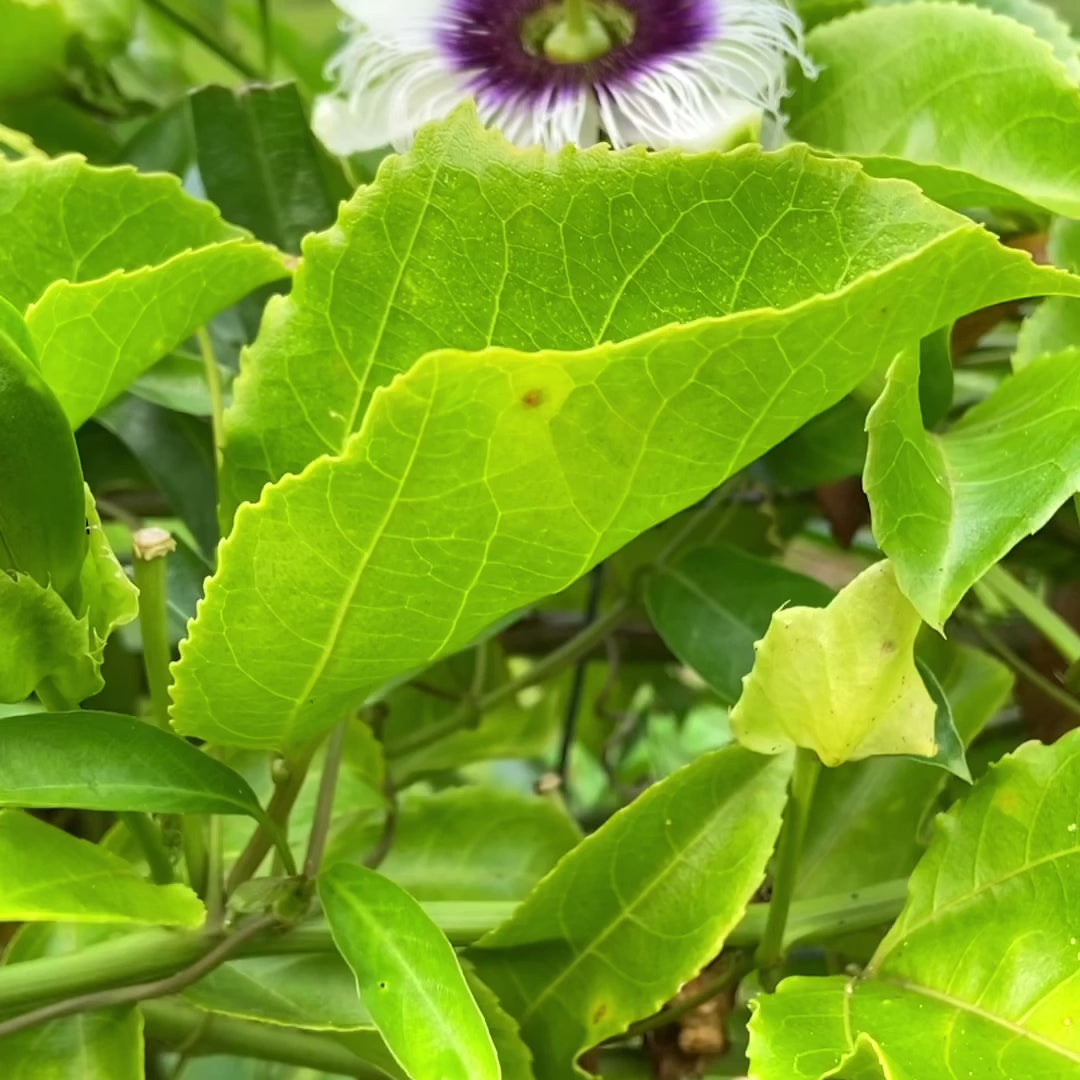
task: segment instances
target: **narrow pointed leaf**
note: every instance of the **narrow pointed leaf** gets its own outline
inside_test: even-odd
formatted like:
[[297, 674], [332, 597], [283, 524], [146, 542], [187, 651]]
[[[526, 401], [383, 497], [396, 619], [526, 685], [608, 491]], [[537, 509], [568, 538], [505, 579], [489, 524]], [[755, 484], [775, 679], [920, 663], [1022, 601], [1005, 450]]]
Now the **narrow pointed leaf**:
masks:
[[827, 766], [877, 755], [912, 754], [933, 758], [938, 750], [935, 734], [936, 705], [916, 667], [913, 650], [922, 619], [898, 588], [891, 565], [884, 559], [860, 574], [824, 608], [783, 608], [775, 613], [763, 640], [758, 643], [753, 670], [744, 681], [743, 693], [731, 713], [732, 732], [742, 744], [760, 753], [774, 753], [796, 746], [815, 751]]
[[[966, 220], [926, 201], [907, 185], [870, 180], [844, 162], [818, 160], [797, 147], [772, 156], [753, 149], [727, 156], [567, 154], [550, 166], [599, 171], [589, 213], [636, 228], [679, 191], [685, 220], [697, 219], [715, 247], [711, 281], [735, 274], [741, 284], [723, 298], [683, 305], [686, 314], [741, 306], [741, 310], [574, 352], [432, 352], [378, 393], [341, 457], [326, 457], [266, 488], [258, 504], [241, 507], [176, 668], [174, 719], [177, 730], [227, 744], [286, 749], [308, 743], [357, 706], [379, 685], [464, 646], [499, 618], [565, 587], [639, 533], [690, 505], [843, 395], [879, 363], [959, 313], [1005, 298], [1040, 291], [1080, 292], [1080, 280], [1033, 264]], [[680, 304], [686, 289], [671, 276], [689, 254], [682, 233], [672, 233], [669, 304]], [[821, 245], [813, 276], [800, 261], [807, 229], [847, 239]], [[477, 227], [494, 229], [499, 221], [469, 196]], [[581, 193], [570, 174], [547, 185], [567, 198]], [[731, 235], [729, 225], [749, 216], [754, 236]], [[743, 267], [746, 244], [771, 254]], [[741, 215], [712, 216], [713, 205], [739, 206]], [[635, 292], [645, 286], [615, 277], [611, 281]]]
[[390, 1049], [411, 1080], [500, 1080], [500, 1068], [490, 1033], [449, 942], [416, 901], [390, 880], [362, 867], [339, 863], [319, 876], [319, 893], [336, 945], [355, 974], [360, 997]]
[[187, 813], [244, 814], [260, 820], [263, 814], [253, 790], [238, 774], [183, 739], [134, 718], [110, 713], [82, 711], [60, 714], [38, 714], [0, 718], [0, 805], [9, 806]]
[[1030, 211], [1037, 206], [1071, 217], [1080, 216], [1080, 169], [1073, 148], [1080, 143], [1080, 88], [1047, 42], [1016, 21], [971, 3], [913, 3], [881, 5], [814, 29], [806, 45], [821, 69], [817, 79], [799, 81], [788, 107], [791, 135], [822, 149], [859, 159], [872, 174], [912, 179], [934, 198], [954, 206], [1001, 206]]
[[478, 973], [516, 1020], [534, 1056], [538, 1080], [571, 1077], [579, 1054], [658, 1009], [717, 955], [760, 883], [778, 831], [791, 767], [789, 755], [766, 758], [734, 747], [707, 755], [654, 786], [571, 852], [534, 890], [508, 921], [482, 939], [468, 954]]
[[1080, 349], [1032, 361], [1011, 377], [942, 436], [924, 431], [918, 396], [918, 358], [907, 350], [891, 366], [886, 387], [868, 418], [870, 445], [864, 483], [871, 505], [875, 539], [894, 563], [898, 584], [930, 625], [940, 629], [968, 589], [1019, 541], [1042, 526], [1080, 486]]
[[759, 1080], [819, 1080], [848, 1073], [839, 1064], [872, 1050], [884, 1076], [897, 1080], [922, 1080], [935, 1076], [977, 1077], [981, 1080], [1014, 1080], [1024, 1077], [1070, 1080], [1080, 1074], [1080, 1030], [1075, 1018], [1080, 972], [1077, 926], [1080, 922], [1080, 843], [1077, 839], [1080, 798], [1080, 733], [1072, 732], [1052, 747], [1029, 743], [994, 767], [963, 803], [939, 820], [933, 842], [911, 878], [907, 905], [861, 978], [793, 978], [783, 981], [777, 994], [760, 996], [751, 1026], [751, 1073]]
[[130, 863], [99, 846], [74, 837], [18, 810], [0, 810], [0, 921], [63, 921], [97, 923], [139, 923], [196, 927], [205, 919], [205, 909], [196, 895], [184, 885], [154, 885], [139, 877]]

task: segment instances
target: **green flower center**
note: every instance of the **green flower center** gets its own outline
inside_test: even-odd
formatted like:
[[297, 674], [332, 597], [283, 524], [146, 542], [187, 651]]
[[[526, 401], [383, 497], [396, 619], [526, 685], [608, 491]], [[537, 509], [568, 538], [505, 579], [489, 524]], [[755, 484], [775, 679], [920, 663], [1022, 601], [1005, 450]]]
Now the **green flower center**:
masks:
[[587, 63], [629, 43], [634, 35], [636, 21], [634, 16], [613, 0], [557, 0], [546, 5], [525, 19], [520, 36], [527, 52], [559, 64], [576, 64]]

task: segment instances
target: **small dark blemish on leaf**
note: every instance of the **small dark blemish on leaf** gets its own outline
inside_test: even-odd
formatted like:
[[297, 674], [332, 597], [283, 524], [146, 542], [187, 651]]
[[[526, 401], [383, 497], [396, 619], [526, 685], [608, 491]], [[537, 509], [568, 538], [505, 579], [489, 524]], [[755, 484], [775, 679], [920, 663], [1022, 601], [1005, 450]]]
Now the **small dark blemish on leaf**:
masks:
[[606, 1015], [608, 1011], [608, 1007], [607, 1003], [601, 1003], [595, 1010], [592, 1017], [593, 1024], [599, 1024]]
[[379, 989], [382, 990], [386, 990], [387, 988], [387, 984], [384, 980], [379, 983]]
[[540, 388], [535, 388], [526, 392], [521, 399], [523, 404], [529, 408], [534, 408], [542, 404], [544, 397], [544, 391]]
[[895, 652], [897, 648], [896, 643], [890, 639], [882, 640], [881, 649], [882, 652], [887, 655]]

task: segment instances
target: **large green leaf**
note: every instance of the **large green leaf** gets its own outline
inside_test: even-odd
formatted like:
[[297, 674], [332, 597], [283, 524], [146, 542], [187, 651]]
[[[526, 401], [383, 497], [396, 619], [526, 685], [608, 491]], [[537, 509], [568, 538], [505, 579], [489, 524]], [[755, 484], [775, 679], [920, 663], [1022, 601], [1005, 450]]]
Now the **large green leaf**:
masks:
[[[45, 1024], [0, 1040], [0, 1060], [4, 1063], [4, 1080], [144, 1080], [144, 1053], [141, 1016], [132, 1006], [122, 1006], [108, 1009], [81, 1013]], [[99, 939], [104, 928], [82, 924], [56, 924], [28, 923], [21, 928], [4, 953], [4, 966], [49, 956], [74, 953]]]
[[922, 621], [915, 609], [898, 588], [892, 565], [884, 559], [861, 573], [824, 608], [799, 607], [783, 608], [775, 612], [764, 637], [757, 645], [753, 669], [744, 681], [742, 694], [731, 713], [732, 732], [742, 744], [760, 753], [774, 753], [797, 746], [815, 751], [827, 766], [878, 755], [909, 754], [933, 757], [939, 748], [935, 739], [936, 706], [915, 665], [913, 646]]
[[0, 0], [0, 25], [5, 30], [0, 39], [0, 99], [28, 96], [55, 88], [63, 82], [65, 47], [71, 30], [61, 5], [53, 0]]
[[1080, 216], [1080, 166], [1073, 148], [1080, 143], [1080, 90], [1047, 44], [1018, 22], [969, 3], [907, 3], [877, 7], [818, 27], [808, 36], [807, 47], [822, 70], [816, 80], [800, 80], [789, 104], [791, 134], [821, 148], [858, 159], [875, 175], [904, 177], [915, 181], [936, 199], [958, 206], [1042, 207], [1070, 216]]
[[650, 789], [570, 853], [507, 920], [469, 952], [479, 974], [517, 1021], [534, 1057], [537, 1080], [566, 1080], [581, 1052], [626, 1029], [631, 1022], [654, 1012], [716, 955], [760, 884], [779, 827], [790, 771], [789, 756], [766, 758], [735, 747], [706, 755]]
[[0, 161], [0, 223], [6, 239], [0, 255], [0, 294], [25, 311], [43, 376], [57, 395], [72, 425], [76, 427], [201, 325], [260, 285], [287, 275], [281, 255], [222, 221], [216, 208], [185, 195], [175, 176], [139, 174], [127, 167], [100, 169], [72, 155], [53, 160]]
[[989, 398], [973, 408], [943, 436], [924, 431], [918, 396], [918, 358], [907, 350], [891, 366], [886, 388], [867, 419], [871, 441], [863, 483], [871, 504], [875, 539], [893, 562], [898, 583], [928, 624], [940, 629], [968, 589], [1025, 536], [1039, 529], [1080, 486], [1080, 349], [1036, 360], [1005, 380]]
[[[902, 757], [880, 757], [844, 765], [823, 772], [818, 779], [801, 855], [796, 896], [802, 898], [839, 894], [907, 876], [925, 848], [924, 823], [946, 781], [946, 773]], [[1004, 703], [1014, 682], [1010, 670], [990, 656], [973, 648], [940, 642], [931, 649], [931, 666], [947, 696], [958, 733], [965, 744], [971, 741]]]
[[[1017, 339], [1017, 347], [1013, 357], [1013, 368], [1019, 368], [1040, 356], [1056, 354], [1071, 349], [1080, 349], [1080, 300], [1061, 297], [1050, 297], [1043, 301], [1035, 311], [1021, 323]], [[1074, 272], [1080, 271], [1080, 221], [1059, 218], [1052, 224], [1048, 245], [1048, 253], [1056, 265]]]
[[105, 685], [100, 673], [105, 643], [113, 630], [132, 621], [138, 614], [138, 593], [116, 558], [103, 531], [93, 499], [87, 487], [85, 511], [88, 538], [87, 552], [80, 576], [80, 604], [74, 614], [56, 591], [43, 587], [27, 575], [0, 573], [0, 638], [6, 645], [0, 652], [0, 702], [19, 703], [45, 683], [54, 696], [73, 705], [96, 693]]
[[416, 901], [388, 879], [362, 867], [340, 863], [319, 875], [319, 893], [336, 944], [355, 974], [360, 997], [390, 1049], [411, 1080], [500, 1080], [500, 1068], [490, 1033], [449, 942]]
[[265, 482], [299, 470], [322, 453], [339, 454], [363, 420], [372, 393], [432, 349], [451, 347], [469, 351], [496, 345], [529, 352], [539, 349], [582, 350], [668, 325], [772, 306], [782, 308], [843, 287], [921, 248], [946, 220], [914, 202], [911, 192], [874, 187], [845, 167], [808, 160], [800, 148], [764, 158], [755, 146], [731, 154], [684, 157], [595, 149], [546, 158], [510, 147], [497, 133], [481, 133], [472, 114], [462, 110], [444, 124], [422, 130], [410, 155], [386, 159], [375, 181], [343, 208], [335, 228], [307, 239], [291, 295], [270, 301], [257, 341], [245, 358], [226, 426], [225, 503], [255, 500]]
[[[593, 221], [614, 218], [616, 236], [644, 229], [657, 253], [597, 308], [601, 337], [641, 323], [644, 308], [657, 319], [744, 308], [577, 352], [432, 352], [378, 394], [341, 458], [327, 457], [265, 489], [259, 503], [240, 508], [176, 670], [173, 716], [178, 730], [227, 744], [287, 748], [306, 743], [353, 710], [376, 686], [466, 645], [493, 621], [566, 586], [642, 531], [698, 500], [819, 411], [833, 404], [886, 357], [963, 311], [1033, 291], [1080, 293], [1080, 280], [1033, 264], [968, 221], [924, 200], [911, 186], [871, 180], [848, 162], [816, 160], [799, 147], [768, 156], [753, 147], [731, 155], [616, 154], [512, 155], [503, 148], [502, 157]], [[465, 133], [458, 118], [438, 136], [473, 165], [492, 140]], [[558, 259], [582, 287], [593, 271], [575, 242]], [[460, 226], [471, 207], [479, 230], [497, 227], [486, 201], [470, 200], [453, 219]], [[687, 279], [685, 265], [699, 261], [684, 229], [711, 244], [708, 268]], [[706, 277], [728, 293], [710, 300], [689, 290]], [[296, 334], [290, 356], [311, 359]], [[668, 221], [659, 234], [651, 233], [654, 213]], [[531, 253], [537, 273], [552, 264]], [[651, 306], [666, 295], [670, 307], [659, 313]], [[323, 415], [313, 391], [309, 415]], [[548, 327], [558, 341], [565, 318]], [[272, 332], [285, 309], [267, 317]]]
[[752, 1074], [759, 1080], [816, 1080], [850, 1073], [839, 1066], [857, 1054], [893, 1080], [922, 1080], [938, 1076], [976, 1077], [980, 1080], [1072, 1080], [1080, 1074], [1080, 1026], [1074, 1022], [1080, 975], [1077, 926], [1080, 921], [1080, 852], [1076, 829], [1080, 800], [1080, 733], [1073, 732], [1051, 748], [1031, 743], [993, 768], [963, 804], [939, 820], [935, 838], [911, 879], [908, 904], [862, 976], [786, 979], [776, 995], [760, 997], [751, 1029]]
[[108, 713], [86, 711], [61, 714], [37, 714], [0, 718], [0, 805], [9, 806], [187, 813], [244, 814], [262, 820], [262, 811], [251, 787], [235, 772], [182, 739], [134, 718]]
[[509, 900], [522, 898], [580, 839], [580, 831], [566, 813], [544, 798], [523, 796], [499, 789], [466, 787], [405, 800], [400, 813], [392, 847], [379, 869], [420, 900]]
[[825, 606], [834, 595], [831, 589], [812, 579], [729, 546], [692, 549], [672, 565], [666, 565], [648, 579], [646, 594], [648, 610], [654, 626], [678, 658], [695, 670], [729, 705], [739, 700], [743, 678], [753, 667], [755, 643], [764, 637], [773, 613], [786, 605]]
[[139, 923], [196, 927], [203, 921], [206, 912], [197, 896], [184, 885], [153, 885], [138, 876], [130, 863], [99, 846], [74, 837], [19, 810], [0, 810], [0, 921], [64, 921], [94, 923]]

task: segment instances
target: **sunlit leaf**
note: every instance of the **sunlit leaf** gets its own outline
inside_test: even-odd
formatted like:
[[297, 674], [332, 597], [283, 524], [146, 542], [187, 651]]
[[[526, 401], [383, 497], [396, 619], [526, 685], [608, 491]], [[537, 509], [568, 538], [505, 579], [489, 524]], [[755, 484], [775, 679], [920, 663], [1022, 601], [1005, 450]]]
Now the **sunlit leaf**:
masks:
[[808, 36], [807, 47], [822, 70], [816, 79], [800, 81], [788, 106], [791, 135], [823, 149], [859, 159], [872, 174], [910, 178], [935, 198], [955, 206], [1042, 207], [1067, 216], [1080, 216], [1080, 167], [1072, 150], [1080, 140], [1080, 90], [1049, 44], [1015, 21], [970, 3], [899, 3], [880, 6], [818, 27]]
[[0, 294], [25, 311], [42, 375], [56, 394], [73, 426], [78, 426], [210, 318], [261, 285], [287, 274], [280, 254], [222, 221], [216, 208], [185, 195], [175, 177], [141, 175], [128, 167], [99, 169], [72, 155], [53, 160], [0, 161], [0, 223], [6, 239], [0, 255]]
[[319, 894], [337, 946], [355, 974], [361, 1000], [398, 1062], [413, 1080], [500, 1080], [500, 1068], [490, 1033], [449, 942], [416, 901], [388, 879], [362, 867], [339, 863], [319, 876]]
[[141, 923], [197, 927], [203, 920], [206, 912], [197, 896], [184, 885], [155, 885], [138, 876], [130, 863], [103, 848], [70, 835], [19, 810], [0, 810], [0, 921], [64, 921], [94, 923]]
[[[639, 337], [573, 352], [435, 351], [379, 392], [341, 457], [325, 457], [265, 490], [258, 504], [241, 507], [176, 670], [173, 719], [179, 731], [234, 745], [286, 748], [305, 744], [359, 705], [379, 685], [464, 646], [496, 620], [567, 585], [636, 535], [698, 500], [815, 414], [836, 402], [881, 360], [965, 310], [1031, 291], [1080, 291], [1080, 282], [1005, 249], [979, 227], [922, 199], [910, 186], [870, 180], [846, 162], [815, 160], [798, 147], [770, 156], [752, 148], [729, 155], [566, 154], [552, 160], [540, 191], [603, 221], [614, 215], [616, 237], [639, 230], [655, 250], [639, 276], [611, 275], [604, 302], [588, 307], [605, 336], [657, 319], [715, 311], [718, 317], [662, 327]], [[693, 254], [684, 227], [712, 240], [710, 281], [732, 280], [725, 296], [705, 296], [679, 270]], [[436, 145], [474, 165], [491, 142], [458, 117], [437, 133]], [[569, 289], [591, 288], [597, 260], [579, 253], [557, 266], [535, 257], [535, 290], [551, 272]], [[450, 218], [457, 227], [502, 228], [489, 206], [507, 172], [493, 167], [491, 200], [467, 199]], [[291, 328], [292, 357], [307, 356], [321, 338]], [[537, 158], [503, 149], [505, 158], [533, 178]], [[803, 245], [809, 234], [838, 238], [816, 246], [811, 274]], [[645, 318], [642, 297], [653, 272], [669, 284], [652, 292]], [[559, 320], [544, 318], [553, 343], [569, 340]], [[271, 339], [286, 309], [280, 305], [266, 317]], [[263, 405], [275, 399], [269, 384], [254, 383]], [[447, 243], [440, 244], [447, 267], [462, 263]], [[669, 221], [658, 236], [650, 223], [655, 210]], [[717, 219], [716, 204], [740, 209]], [[633, 292], [634, 317], [620, 305]], [[761, 253], [744, 266], [749, 243]], [[314, 363], [304, 370], [327, 384]], [[350, 380], [357, 408], [363, 394]]]
[[734, 747], [706, 755], [650, 789], [576, 848], [535, 888], [511, 919], [480, 941], [468, 954], [479, 974], [518, 1023], [535, 1059], [536, 1076], [542, 1079], [574, 1075], [573, 1065], [580, 1053], [655, 1011], [717, 954], [760, 883], [778, 830], [791, 766], [788, 756], [767, 758]]
[[898, 583], [929, 625], [940, 628], [970, 587], [1023, 537], [1037, 530], [1080, 485], [1080, 349], [1035, 360], [1004, 381], [989, 399], [972, 408], [942, 436], [924, 431], [918, 396], [918, 357], [905, 351], [891, 366], [886, 388], [867, 420], [871, 443], [863, 482], [871, 504], [875, 539], [893, 562]]
[[914, 1080], [947, 1075], [993, 1080], [1033, 1077], [1068, 1080], [1080, 1074], [1080, 1037], [1075, 1012], [1079, 978], [1077, 925], [1080, 918], [1080, 848], [1077, 841], [1077, 809], [1080, 804], [1080, 735], [1074, 732], [1052, 747], [1029, 744], [997, 765], [962, 804], [939, 821], [934, 840], [911, 879], [908, 904], [862, 976], [785, 979], [777, 994], [760, 996], [751, 1029], [751, 1073], [760, 1080], [816, 1080], [850, 1073], [840, 1067], [851, 1059], [877, 1063], [882, 1075], [899, 1080]]

